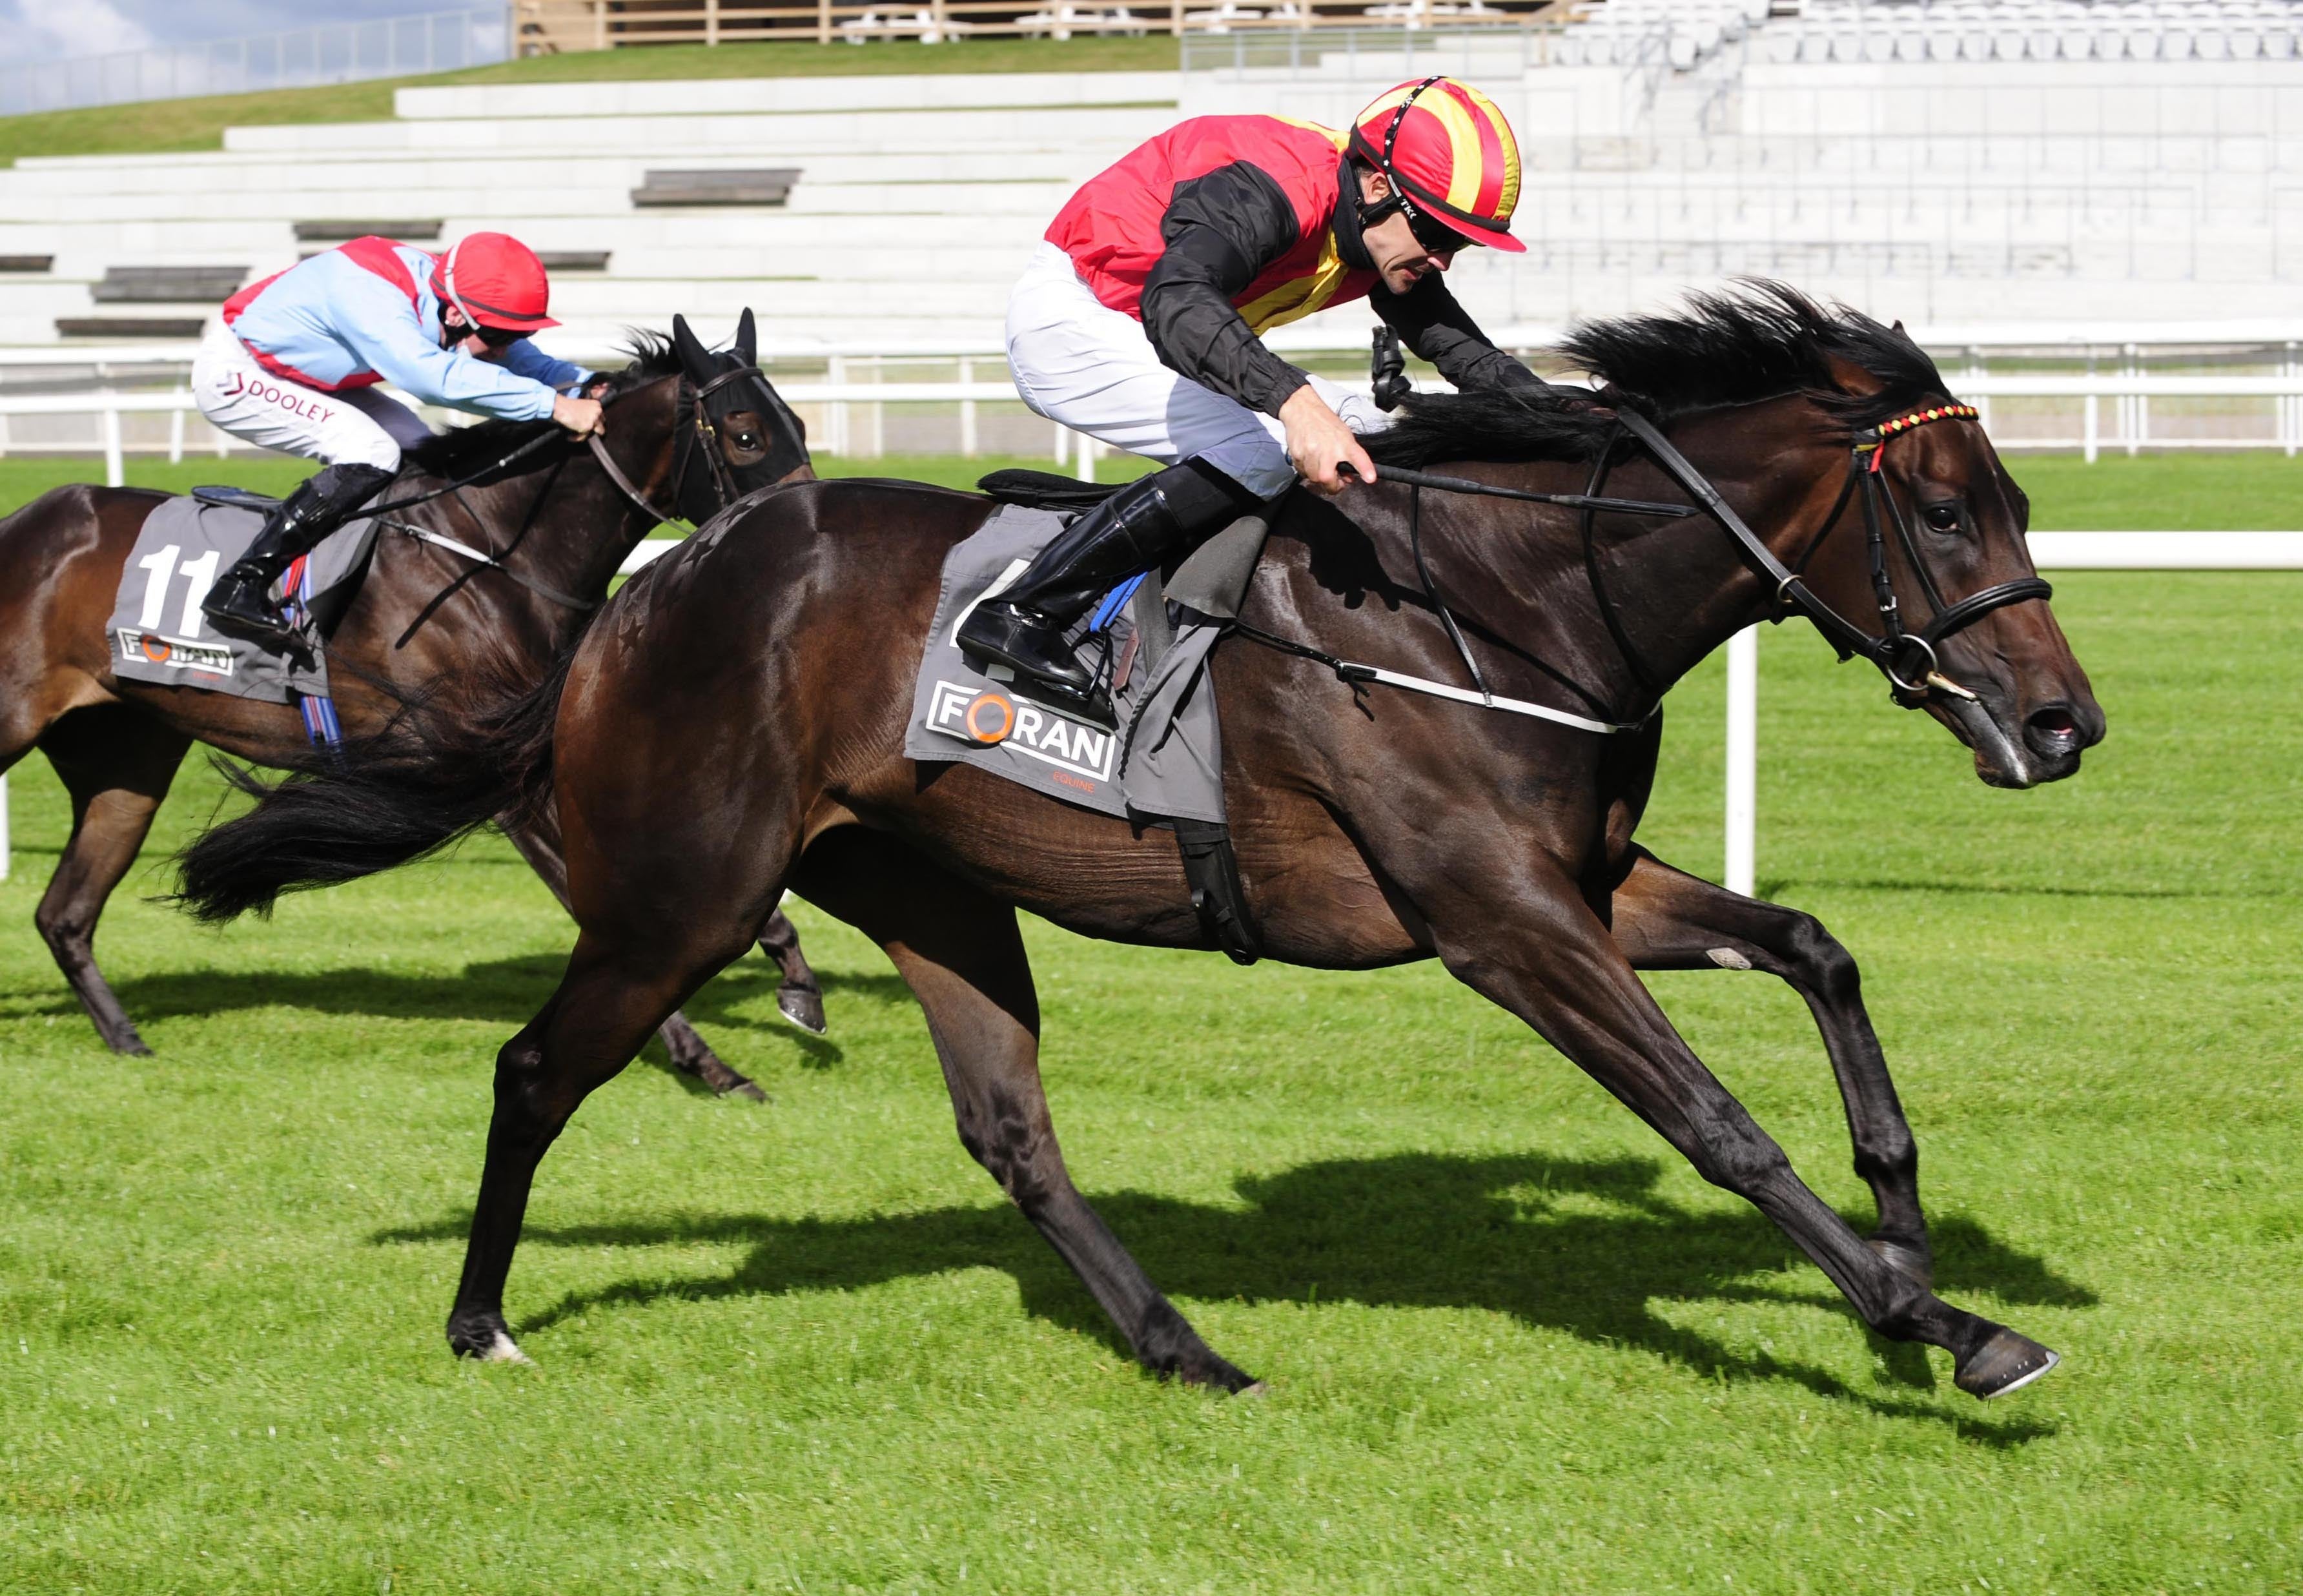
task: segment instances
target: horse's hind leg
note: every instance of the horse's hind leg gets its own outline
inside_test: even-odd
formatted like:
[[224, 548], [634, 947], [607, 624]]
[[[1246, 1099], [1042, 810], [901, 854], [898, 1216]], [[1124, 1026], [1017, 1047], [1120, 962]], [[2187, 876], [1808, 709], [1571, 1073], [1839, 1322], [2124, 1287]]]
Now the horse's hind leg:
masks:
[[1037, 1066], [1039, 1018], [1033, 985], [1012, 907], [982, 893], [895, 840], [846, 829], [821, 838], [802, 859], [794, 884], [809, 900], [857, 926], [883, 947], [922, 1004], [953, 1102], [960, 1138], [1106, 1310], [1145, 1367], [1195, 1383], [1238, 1391], [1253, 1384], [1252, 1378], [1217, 1355], [1159, 1291], [1072, 1184], [1052, 1127]]
[[1636, 969], [1760, 969], [1782, 978], [1806, 1001], [1823, 1036], [1842, 1095], [1854, 1152], [1854, 1168], [1873, 1193], [1880, 1224], [1869, 1245], [1925, 1284], [1931, 1277], [1931, 1254], [1918, 1191], [1916, 1144], [1863, 1002], [1856, 961], [1818, 920], [1803, 912], [1737, 894], [1665, 864], [1643, 849], [1636, 849], [1635, 863], [1612, 899], [1612, 927], [1615, 940]]
[[131, 867], [190, 742], [190, 738], [123, 705], [74, 711], [48, 728], [39, 744], [67, 788], [72, 806], [72, 832], [34, 917], [38, 929], [106, 1045], [116, 1052], [141, 1056], [151, 1052], [98, 967], [92, 948], [97, 924], [109, 896]]
[[819, 980], [801, 951], [797, 931], [779, 908], [770, 918], [758, 941], [762, 951], [777, 963], [781, 975], [777, 998], [780, 1011], [795, 1024], [819, 1036], [828, 1029]]
[[[764, 1092], [751, 1079], [726, 1064], [680, 1011], [675, 1009], [662, 1024], [657, 1032], [675, 1068], [702, 1082], [716, 1094], [765, 1101]], [[548, 818], [536, 824], [505, 828], [506, 835], [565, 908], [568, 904], [566, 866], [556, 836], [547, 834], [551, 823]]]

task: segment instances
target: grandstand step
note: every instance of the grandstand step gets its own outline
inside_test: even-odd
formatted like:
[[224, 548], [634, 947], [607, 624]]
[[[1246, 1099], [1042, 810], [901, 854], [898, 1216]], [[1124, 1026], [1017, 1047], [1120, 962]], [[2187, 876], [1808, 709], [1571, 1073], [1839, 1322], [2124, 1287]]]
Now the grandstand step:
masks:
[[331, 245], [365, 236], [382, 236], [412, 243], [438, 240], [443, 224], [440, 219], [365, 220], [298, 220], [291, 224], [292, 235], [298, 243]]
[[246, 266], [114, 266], [107, 269], [102, 281], [89, 287], [90, 299], [99, 303], [176, 304], [220, 302], [232, 294], [248, 280], [249, 269]]
[[[688, 152], [724, 157], [732, 150], [763, 150], [782, 155], [807, 154], [1059, 150], [1094, 146], [1122, 153], [1176, 121], [1172, 106], [1109, 109], [1032, 109], [996, 112], [915, 111], [885, 116], [862, 126], [848, 113], [773, 116], [691, 114], [634, 117], [614, 124], [615, 146], [658, 156]], [[301, 156], [550, 152], [592, 148], [602, 131], [596, 119], [578, 118], [296, 124], [226, 129], [224, 154]]]
[[757, 113], [899, 111], [924, 108], [1008, 109], [1037, 106], [1083, 106], [1175, 102], [1180, 90], [1180, 72], [944, 74], [538, 84], [495, 84], [408, 88], [394, 91], [394, 114], [402, 119], [566, 117], [598, 119], [632, 115]]

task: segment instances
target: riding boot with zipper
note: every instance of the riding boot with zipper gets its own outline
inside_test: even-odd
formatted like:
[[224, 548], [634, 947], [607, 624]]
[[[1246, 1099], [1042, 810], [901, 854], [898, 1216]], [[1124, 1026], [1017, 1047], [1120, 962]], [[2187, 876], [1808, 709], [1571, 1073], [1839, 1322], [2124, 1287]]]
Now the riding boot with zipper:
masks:
[[1261, 502], [1227, 475], [1195, 460], [1187, 460], [1126, 485], [1077, 519], [1044, 547], [1008, 587], [974, 606], [958, 629], [957, 643], [971, 657], [1006, 665], [1037, 695], [1076, 713], [1109, 725], [1114, 716], [1109, 699], [1065, 641], [1064, 634], [1109, 590], [1131, 575], [1160, 568], [1240, 517], [1261, 509]]
[[311, 551], [395, 474], [373, 465], [349, 462], [327, 466], [300, 484], [272, 514], [245, 553], [213, 584], [200, 608], [217, 632], [274, 646], [293, 634], [271, 601], [270, 589], [296, 558]]

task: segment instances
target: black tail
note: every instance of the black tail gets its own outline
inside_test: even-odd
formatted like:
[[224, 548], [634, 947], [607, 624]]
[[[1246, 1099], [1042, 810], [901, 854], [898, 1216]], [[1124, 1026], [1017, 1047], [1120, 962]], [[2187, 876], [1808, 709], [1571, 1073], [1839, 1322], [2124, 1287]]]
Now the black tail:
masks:
[[574, 650], [570, 648], [539, 686], [481, 715], [452, 714], [432, 700], [412, 702], [383, 732], [350, 742], [274, 784], [239, 766], [222, 765], [232, 784], [259, 800], [251, 811], [207, 831], [180, 855], [176, 902], [202, 922], [224, 923], [252, 910], [267, 915], [280, 894], [352, 881], [417, 860], [445, 848], [494, 818], [514, 820], [536, 813], [550, 797], [553, 727]]

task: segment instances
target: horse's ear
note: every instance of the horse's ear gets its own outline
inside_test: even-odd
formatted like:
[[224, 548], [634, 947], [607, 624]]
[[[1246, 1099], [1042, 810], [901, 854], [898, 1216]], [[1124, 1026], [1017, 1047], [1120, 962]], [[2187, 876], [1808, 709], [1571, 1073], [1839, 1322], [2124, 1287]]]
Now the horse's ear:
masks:
[[704, 380], [713, 373], [715, 364], [700, 341], [696, 338], [682, 316], [675, 315], [672, 324], [673, 347], [683, 368], [690, 377], [699, 381]]
[[1892, 324], [1892, 330], [1895, 334], [1908, 338], [1908, 334], [1902, 323], [1898, 319]]
[[746, 307], [741, 313], [733, 347], [746, 366], [756, 365], [756, 337], [754, 314], [750, 307]]

